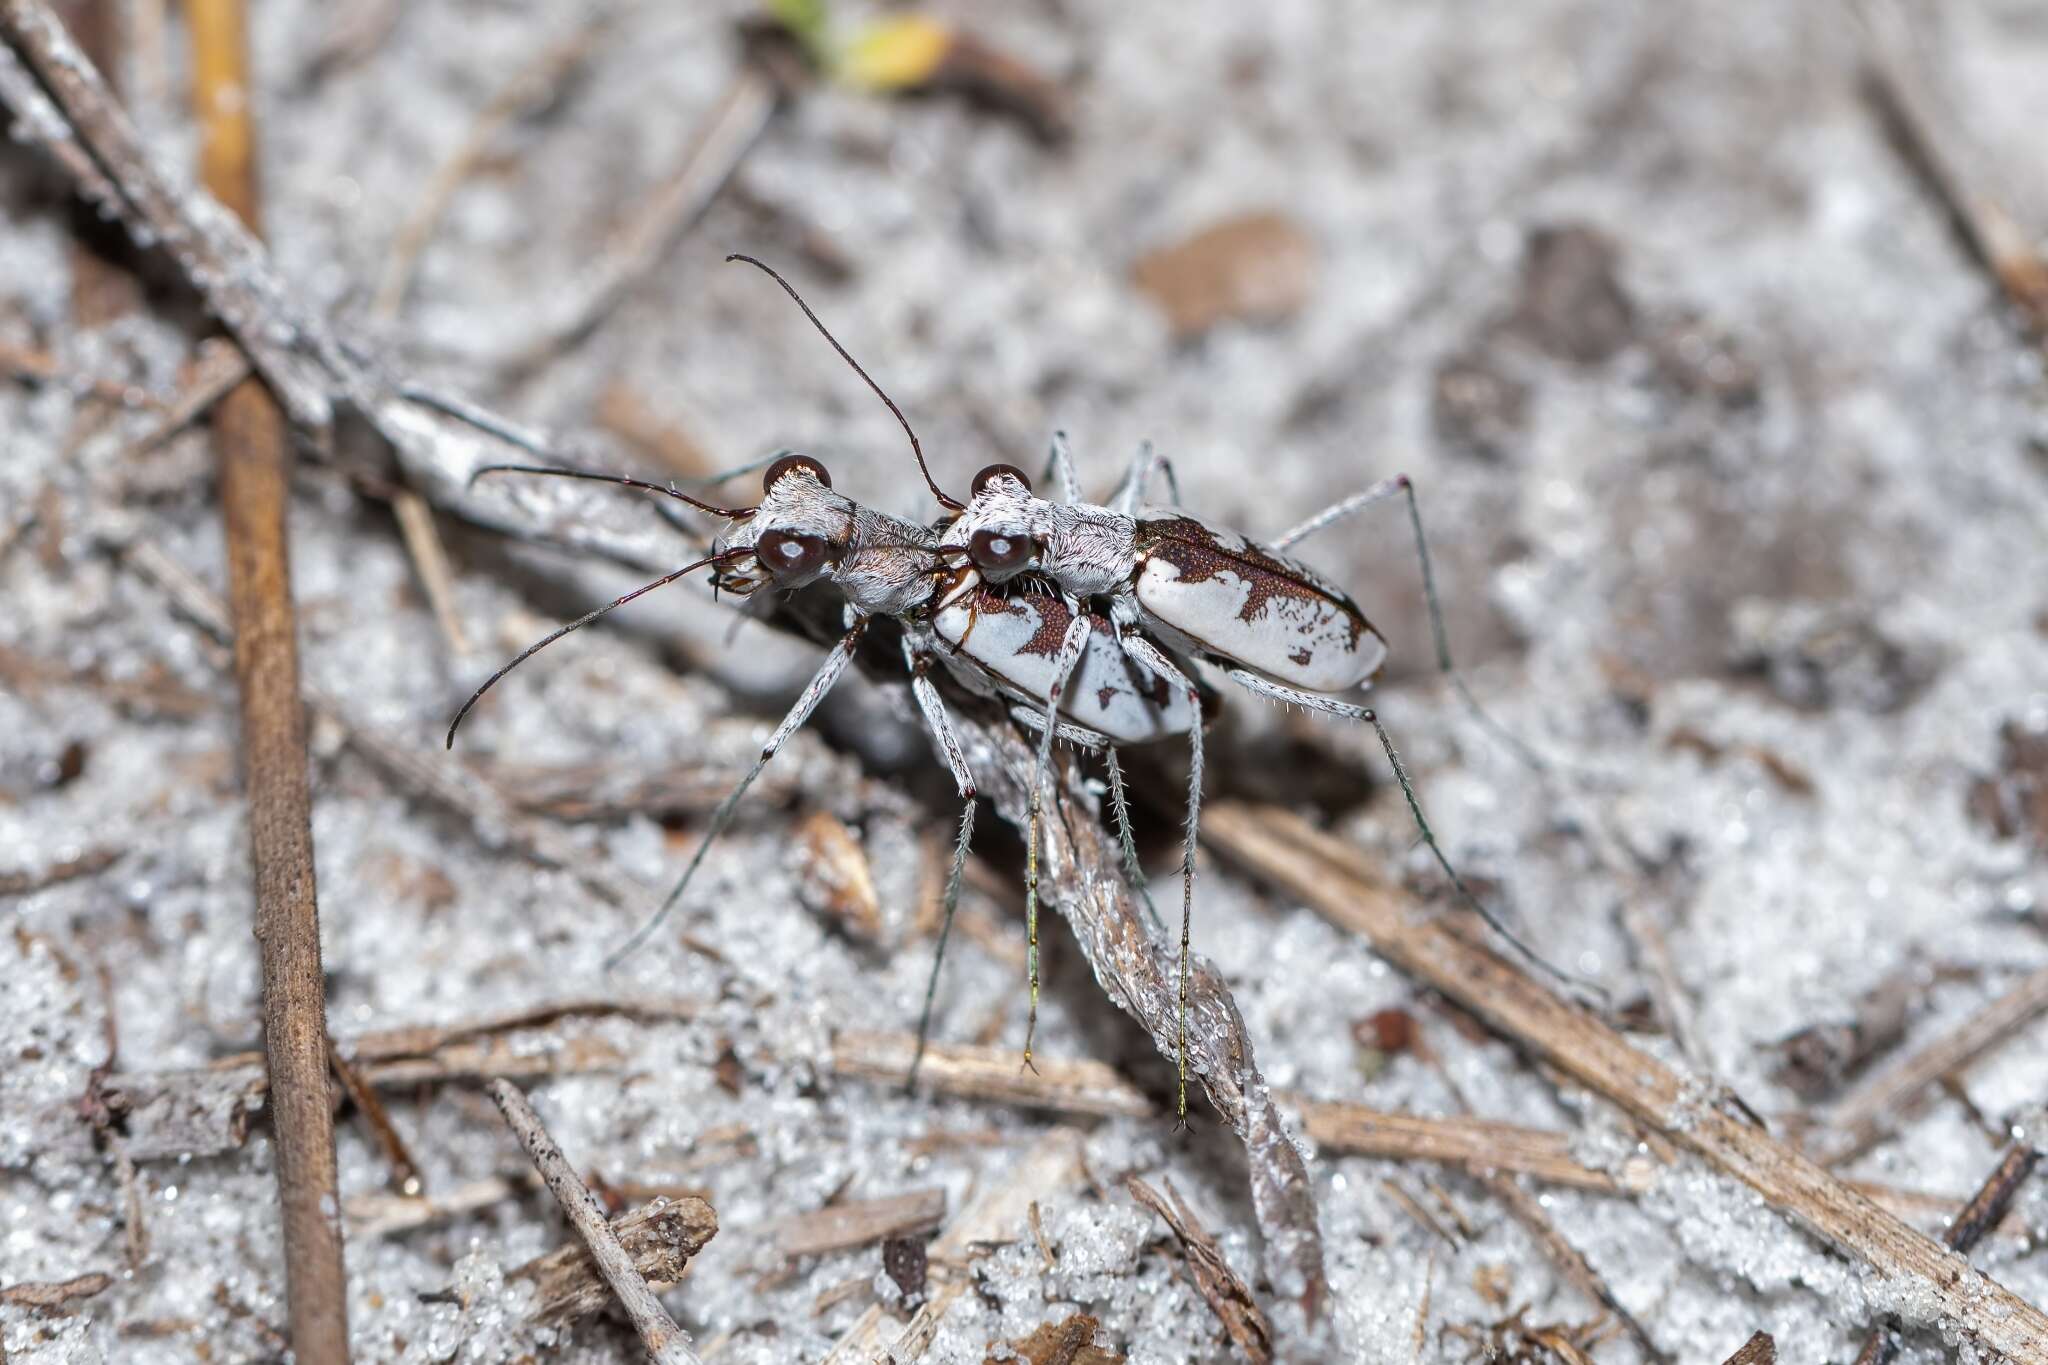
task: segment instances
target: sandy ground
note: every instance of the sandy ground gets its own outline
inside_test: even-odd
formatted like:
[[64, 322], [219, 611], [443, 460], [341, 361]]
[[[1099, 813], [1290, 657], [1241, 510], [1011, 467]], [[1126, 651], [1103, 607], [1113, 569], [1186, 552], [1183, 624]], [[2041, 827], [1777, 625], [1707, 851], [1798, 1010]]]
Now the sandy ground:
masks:
[[[1855, 32], [1834, 7], [1694, 3], [1052, 4], [958, 11], [1071, 89], [1077, 137], [1059, 151], [965, 103], [814, 92], [762, 139], [730, 191], [590, 338], [515, 379], [505, 364], [684, 145], [732, 70], [731, 7], [621, 4], [552, 100], [507, 127], [450, 205], [386, 340], [404, 365], [656, 470], [596, 428], [623, 391], [725, 465], [789, 443], [830, 459], [843, 492], [910, 515], [928, 506], [891, 421], [762, 278], [717, 260], [741, 248], [782, 263], [915, 420], [946, 485], [999, 458], [1034, 467], [1054, 425], [1071, 432], [1089, 489], [1103, 493], [1143, 439], [1171, 453], [1189, 506], [1252, 533], [1275, 533], [1342, 493], [1405, 469], [1422, 489], [1454, 646], [1490, 712], [1553, 765], [1539, 777], [1435, 679], [1414, 556], [1391, 509], [1321, 536], [1305, 552], [1363, 602], [1398, 652], [1378, 701], [1454, 857], [1551, 957], [1640, 1007], [1652, 980], [1621, 919], [1635, 912], [1667, 941], [1686, 1037], [1664, 1036], [1641, 1007], [1642, 1047], [1716, 1075], [1781, 1129], [1815, 1106], [1783, 1082], [1779, 1042], [1890, 991], [1911, 1049], [2044, 966], [2042, 844], [2028, 842], [2015, 753], [2048, 728], [2048, 489], [2041, 364], [1859, 91]], [[832, 1075], [836, 1031], [912, 1027], [931, 954], [915, 913], [948, 791], [895, 691], [854, 682], [787, 751], [694, 890], [685, 919], [614, 976], [599, 965], [636, 916], [398, 790], [328, 719], [313, 724], [319, 881], [332, 1027], [341, 1036], [597, 995], [684, 1001], [688, 1020], [572, 1019], [521, 1039], [602, 1063], [528, 1086], [573, 1161], [617, 1184], [701, 1189], [724, 1229], [666, 1302], [720, 1362], [816, 1361], [888, 1288], [876, 1247], [787, 1260], [776, 1221], [840, 1200], [940, 1187], [953, 1213], [1008, 1172], [1060, 1119]], [[185, 1069], [257, 1044], [258, 988], [232, 683], [201, 638], [105, 546], [141, 539], [218, 587], [224, 575], [208, 445], [196, 432], [140, 458], [77, 435], [107, 413], [63, 385], [0, 389], [0, 873], [117, 852], [98, 872], [0, 903], [0, 1285], [110, 1271], [113, 1287], [63, 1313], [0, 1308], [11, 1361], [277, 1359], [284, 1290], [268, 1131], [223, 1155], [143, 1160], [133, 1181], [148, 1249], [131, 1264], [122, 1179], [76, 1111], [116, 1019], [122, 1071]], [[677, 588], [513, 674], [446, 759], [438, 738], [459, 698], [523, 642], [630, 582], [617, 571], [447, 525], [469, 655], [440, 636], [385, 507], [309, 464], [291, 527], [305, 672], [358, 726], [520, 789], [737, 775], [817, 654]], [[590, 20], [583, 7], [412, 6], [366, 57], [324, 67], [325, 7], [260, 5], [256, 55], [269, 229], [281, 267], [314, 300], [359, 316], [422, 189], [512, 74]], [[1596, 1165], [1635, 1150], [1622, 1120], [1431, 1004], [1357, 940], [1205, 857], [1195, 944], [1229, 979], [1274, 1087], [1400, 1111], [1477, 1114], [1567, 1130]], [[1200, 1112], [1188, 1134], [1155, 1117], [1082, 1122], [1097, 1185], [1050, 1190], [1040, 1209], [1052, 1266], [1028, 1239], [992, 1251], [924, 1359], [965, 1362], [1082, 1308], [1133, 1362], [1230, 1358], [1217, 1321], [1120, 1177], [1171, 1178], [1262, 1295], [1241, 1150]], [[1675, 1359], [1720, 1360], [1761, 1327], [1789, 1360], [1849, 1359], [1880, 1312], [1914, 1322], [1906, 1359], [1944, 1356], [1912, 1288], [1866, 1277], [1723, 1178], [1681, 1161], [1638, 1199], [1542, 1190], [1547, 1213]], [[1463, 1175], [1312, 1152], [1342, 1360], [1417, 1359], [1463, 1358], [1487, 1323], [1587, 1323], [1599, 1310]], [[532, 1329], [504, 1272], [564, 1237], [546, 1198], [523, 1192], [413, 1231], [362, 1231], [390, 1168], [362, 1123], [342, 1120], [353, 1336], [361, 1360], [637, 1360], [624, 1328]], [[168, 391], [198, 332], [183, 296], [90, 335], [70, 323], [70, 221], [51, 173], [20, 149], [0, 157], [0, 337], [49, 349], [74, 370]], [[2037, 6], [1986, 0], [1919, 16], [1923, 52], [2023, 224], [2047, 223], [2048, 24]], [[1229, 695], [1215, 789], [1295, 805], [1441, 891], [1367, 736]], [[1314, 244], [1304, 303], [1286, 319], [1178, 338], [1130, 274], [1137, 258], [1233, 214], [1280, 212]], [[1848, 1173], [1961, 1200], [2043, 1099], [2042, 1027], [2026, 1026]], [[940, 994], [939, 1036], [1016, 1045], [1024, 1022], [1016, 838], [985, 819], [987, 864]], [[395, 1091], [392, 1114], [434, 1195], [524, 1166], [473, 1086]], [[1103, 1058], [1163, 1098], [1172, 1070], [1104, 999], [1055, 927], [1039, 1044], [1046, 1056]], [[639, 810], [564, 826], [590, 865], [647, 888], [667, 884], [702, 823]], [[858, 835], [882, 917], [871, 940], [833, 919], [804, 849], [821, 812]], [[179, 35], [125, 73], [143, 126], [167, 165], [192, 163]], [[2048, 1298], [2040, 1182], [1976, 1261], [2026, 1299]], [[1174, 765], [1170, 755], [1138, 767], [1154, 891], [1173, 895]], [[1353, 1026], [1384, 1009], [1410, 1010], [1431, 1055], [1370, 1053]], [[1594, 1359], [1640, 1358], [1618, 1335]]]

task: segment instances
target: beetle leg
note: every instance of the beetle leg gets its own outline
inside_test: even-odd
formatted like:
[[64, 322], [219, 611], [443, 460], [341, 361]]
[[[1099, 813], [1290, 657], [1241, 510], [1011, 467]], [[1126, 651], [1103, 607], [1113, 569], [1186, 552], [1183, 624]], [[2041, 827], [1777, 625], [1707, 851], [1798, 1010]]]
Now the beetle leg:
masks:
[[1067, 433], [1057, 429], [1051, 436], [1047, 464], [1042, 477], [1048, 481], [1056, 479], [1061, 489], [1064, 500], [1069, 506], [1083, 504], [1083, 498], [1070, 452]]
[[729, 796], [715, 809], [705, 833], [684, 872], [653, 915], [605, 960], [606, 970], [613, 969], [652, 934], [680, 900], [711, 845], [730, 823], [741, 797], [787, 739], [805, 723], [848, 666], [867, 627], [868, 617], [855, 615], [849, 610], [849, 630], [828, 654], [819, 669], [763, 747], [761, 755]]
[[971, 844], [975, 815], [976, 785], [948, 720], [940, 697], [928, 675], [932, 656], [926, 648], [906, 635], [903, 649], [911, 671], [912, 690], [940, 755], [955, 781], [963, 807], [953, 858], [945, 887], [942, 921], [919, 1020], [914, 1056], [904, 1085], [913, 1089], [928, 1041], [933, 1008], [944, 955], [957, 909], [965, 859]]
[[1027, 861], [1027, 966], [1030, 996], [1023, 1064], [1030, 1068], [1039, 994], [1039, 968], [1037, 924], [1042, 793], [1050, 766], [1053, 741], [1058, 729], [1058, 709], [1066, 684], [1081, 660], [1094, 627], [1094, 619], [1084, 611], [1076, 610], [1062, 639], [1043, 710], [1043, 726], [1030, 789]]
[[1420, 835], [1461, 899], [1480, 919], [1526, 960], [1554, 980], [1574, 990], [1588, 990], [1604, 999], [1606, 993], [1597, 985], [1562, 970], [1535, 953], [1472, 892], [1447, 857], [1423, 813], [1411, 779], [1388, 734], [1373, 710], [1323, 695], [1288, 687], [1245, 670], [1228, 668], [1226, 676], [1264, 698], [1371, 725], [1381, 743]]

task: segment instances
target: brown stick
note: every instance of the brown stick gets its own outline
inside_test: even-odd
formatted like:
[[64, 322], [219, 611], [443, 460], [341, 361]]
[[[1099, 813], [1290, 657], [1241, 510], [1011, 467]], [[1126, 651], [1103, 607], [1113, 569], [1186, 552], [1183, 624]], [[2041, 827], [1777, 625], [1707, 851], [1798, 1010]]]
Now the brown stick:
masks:
[[[310, 794], [286, 528], [290, 454], [284, 414], [265, 386], [252, 379], [228, 393], [214, 413], [214, 430], [226, 534], [256, 897], [256, 934], [261, 946], [266, 1054], [284, 1235], [289, 1336], [296, 1358], [310, 1363], [347, 1361], [346, 1293], [335, 1148], [327, 1085], [328, 1053], [310, 815]], [[186, 8], [192, 28], [203, 176], [211, 191], [254, 231], [259, 220], [243, 0], [193, 0]]]
[[2048, 1317], [1744, 1118], [1725, 1113], [1676, 1072], [1636, 1049], [1595, 1017], [1559, 998], [1498, 956], [1468, 942], [1437, 921], [1419, 917], [1377, 878], [1362, 852], [1315, 830], [1286, 812], [1230, 802], [1213, 806], [1204, 825], [1214, 846], [1338, 924], [1368, 938], [1377, 952], [1402, 971], [1442, 992], [1494, 1028], [1749, 1186], [1818, 1237], [1888, 1276], [1918, 1280], [1930, 1310], [1950, 1319], [1976, 1342], [2018, 1358], [2048, 1358]]
[[490, 1083], [488, 1090], [588, 1251], [597, 1270], [631, 1320], [655, 1365], [699, 1365], [688, 1337], [660, 1303], [584, 1182], [578, 1177], [522, 1093], [511, 1082], [500, 1079]]

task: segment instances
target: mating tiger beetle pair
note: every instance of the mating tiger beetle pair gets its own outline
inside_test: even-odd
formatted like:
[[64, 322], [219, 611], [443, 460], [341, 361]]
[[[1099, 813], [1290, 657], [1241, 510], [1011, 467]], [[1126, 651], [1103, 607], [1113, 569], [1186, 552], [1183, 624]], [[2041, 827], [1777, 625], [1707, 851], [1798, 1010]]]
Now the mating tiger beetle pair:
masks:
[[716, 588], [742, 596], [829, 581], [844, 598], [844, 631], [736, 788], [716, 809], [684, 873], [651, 918], [607, 960], [613, 966], [646, 939], [675, 907], [753, 780], [837, 683], [876, 616], [900, 622], [913, 696], [964, 805], [944, 897], [944, 919], [920, 1020], [912, 1081], [926, 1044], [934, 995], [973, 830], [976, 786], [931, 675], [934, 662], [965, 690], [1001, 703], [1039, 738], [1029, 809], [1026, 896], [1030, 1006], [1022, 1060], [1029, 1066], [1039, 992], [1037, 922], [1041, 805], [1055, 737], [1104, 755], [1126, 869], [1141, 886], [1117, 756], [1119, 746], [1185, 739], [1191, 758], [1183, 858], [1178, 1011], [1178, 1113], [1186, 1113], [1186, 1043], [1193, 866], [1203, 779], [1202, 733], [1214, 696], [1198, 681], [1197, 662], [1264, 698], [1373, 726], [1426, 845], [1465, 902], [1524, 955], [1555, 976], [1474, 898], [1436, 841], [1389, 736], [1372, 710], [1332, 695], [1367, 688], [1387, 659], [1387, 644], [1345, 592], [1280, 551], [1344, 518], [1396, 496], [1406, 500], [1442, 669], [1452, 670], [1415, 494], [1406, 475], [1392, 478], [1327, 507], [1267, 546], [1174, 509], [1146, 507], [1146, 485], [1172, 466], [1142, 451], [1107, 507], [1083, 502], [1063, 437], [1055, 437], [1048, 466], [1066, 501], [1039, 498], [1022, 470], [999, 464], [980, 471], [964, 503], [938, 487], [908, 419], [777, 272], [748, 256], [734, 256], [770, 274], [897, 419], [942, 515], [930, 526], [876, 512], [834, 491], [827, 468], [811, 457], [787, 453], [767, 467], [760, 501], [752, 507], [719, 507], [669, 486], [560, 466], [494, 465], [478, 470], [595, 479], [670, 497], [727, 521], [708, 555], [636, 589], [539, 640], [488, 679], [454, 716], [447, 742], [482, 695], [517, 664], [570, 631], [667, 583], [707, 569]]

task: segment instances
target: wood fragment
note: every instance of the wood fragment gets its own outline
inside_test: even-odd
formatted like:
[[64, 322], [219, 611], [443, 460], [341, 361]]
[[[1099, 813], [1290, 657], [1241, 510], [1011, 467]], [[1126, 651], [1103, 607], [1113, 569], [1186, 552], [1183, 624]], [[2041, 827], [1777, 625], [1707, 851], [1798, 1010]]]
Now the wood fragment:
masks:
[[1462, 1242], [1437, 1220], [1435, 1216], [1397, 1181], [1390, 1177], [1381, 1180], [1381, 1188], [1418, 1226], [1441, 1241], [1454, 1252], [1462, 1250]]
[[660, 1303], [593, 1196], [570, 1165], [520, 1090], [507, 1080], [495, 1080], [487, 1089], [588, 1251], [593, 1266], [634, 1325], [655, 1365], [698, 1365], [698, 1359], [686, 1335]]
[[385, 1157], [388, 1184], [393, 1194], [420, 1195], [424, 1188], [419, 1167], [380, 1099], [358, 1069], [347, 1060], [330, 1037], [328, 1044], [330, 1066]]
[[[611, 1228], [639, 1274], [656, 1292], [681, 1282], [691, 1261], [720, 1230], [716, 1215], [710, 1204], [696, 1197], [672, 1201], [660, 1201], [632, 1210], [611, 1221]], [[562, 1325], [595, 1315], [611, 1301], [611, 1293], [585, 1245], [571, 1243], [508, 1271], [508, 1278], [530, 1280], [536, 1287], [536, 1301], [528, 1320], [539, 1324]]]
[[124, 856], [124, 850], [110, 847], [96, 847], [38, 869], [0, 871], [0, 897], [26, 896], [71, 881], [93, 876], [111, 867]]
[[1170, 1180], [1165, 1181], [1165, 1198], [1137, 1176], [1126, 1178], [1126, 1188], [1137, 1202], [1158, 1215], [1174, 1233], [1196, 1288], [1241, 1354], [1256, 1365], [1265, 1365], [1273, 1359], [1271, 1326], [1242, 1278], [1229, 1266], [1215, 1240], [1181, 1198]]
[[103, 1272], [93, 1272], [60, 1282], [50, 1283], [27, 1282], [0, 1287], [0, 1302], [10, 1306], [44, 1310], [64, 1307], [74, 1302], [93, 1297], [103, 1292], [114, 1283], [113, 1277]]
[[1502, 1206], [1534, 1238], [1543, 1254], [1575, 1287], [1614, 1316], [1651, 1361], [1669, 1361], [1671, 1356], [1657, 1345], [1640, 1322], [1619, 1300], [1604, 1278], [1556, 1226], [1539, 1201], [1522, 1188], [1513, 1176], [1495, 1171], [1475, 1170], [1474, 1174]]
[[[2043, 1155], [2041, 1150], [2025, 1142], [2010, 1143], [1997, 1166], [1952, 1222], [1943, 1237], [1946, 1246], [1965, 1256], [1981, 1241], [1986, 1232], [2004, 1219], [2021, 1188]], [[1897, 1318], [1887, 1318], [1870, 1336], [1857, 1359], [1857, 1365], [1885, 1365], [1896, 1351], [1899, 1326]]]
[[1213, 846], [1338, 924], [1369, 939], [1378, 954], [1415, 979], [1434, 987], [1502, 1033], [1751, 1188], [1810, 1232], [1885, 1275], [1918, 1282], [1931, 1312], [1942, 1314], [1970, 1339], [2018, 1358], [2048, 1355], [2048, 1314], [2022, 1300], [1763, 1130], [1701, 1098], [1695, 1085], [1628, 1043], [1585, 1010], [1564, 1002], [1509, 962], [1459, 937], [1438, 921], [1419, 918], [1373, 871], [1364, 855], [1286, 812], [1220, 801], [1212, 806], [1204, 825]]
[[1810, 1145], [1818, 1158], [1831, 1167], [1849, 1161], [1880, 1143], [1921, 1110], [1929, 1090], [1945, 1077], [1956, 1076], [1996, 1047], [2010, 1041], [2048, 1010], [2048, 967], [2026, 976], [2012, 989], [1926, 1045], [1871, 1076], [1824, 1115], [1825, 1129]]
[[[1091, 1060], [1034, 1056], [1035, 1072], [1021, 1071], [1015, 1048], [934, 1044], [928, 1047], [919, 1072], [919, 1085], [937, 1093], [1045, 1109], [1066, 1114], [1148, 1116], [1157, 1112], [1152, 1102], [1109, 1065]], [[907, 1033], [871, 1033], [846, 1031], [834, 1036], [831, 1063], [834, 1074], [898, 1085], [905, 1082], [915, 1050], [915, 1036]]]
[[1727, 1360], [1724, 1365], [1776, 1365], [1777, 1355], [1774, 1338], [1767, 1332], [1757, 1331]]
[[[261, 958], [266, 1072], [282, 1216], [289, 1338], [294, 1357], [311, 1365], [345, 1362], [349, 1357], [338, 1175], [328, 1083], [328, 1048], [311, 822], [311, 796], [286, 524], [292, 454], [284, 411], [270, 390], [252, 377], [224, 396], [213, 412], [219, 494], [224, 516], [231, 615], [236, 627], [235, 670], [242, 711], [242, 746]], [[252, 90], [244, 0], [189, 0], [186, 11], [191, 30], [202, 181], [251, 234], [260, 230]]]
[[880, 1305], [871, 1306], [835, 1344], [822, 1365], [872, 1365], [913, 1358], [928, 1348], [948, 1310], [969, 1285], [971, 1276], [960, 1269], [977, 1245], [1023, 1236], [1029, 1203], [1049, 1199], [1081, 1181], [1082, 1133], [1068, 1127], [1050, 1130], [999, 1179], [987, 1186], [955, 1219], [929, 1251], [938, 1287], [899, 1332], [891, 1329], [895, 1317]]
[[[655, 460], [672, 475], [691, 480], [707, 479], [718, 472], [715, 459], [688, 430], [659, 416], [638, 391], [622, 383], [613, 383], [600, 394], [593, 413], [596, 423]], [[668, 402], [675, 403], [675, 394], [665, 394]]]
[[779, 1221], [774, 1232], [779, 1250], [787, 1257], [815, 1256], [869, 1245], [895, 1238], [935, 1230], [943, 1222], [947, 1198], [943, 1188], [934, 1187], [892, 1196], [838, 1203]]

